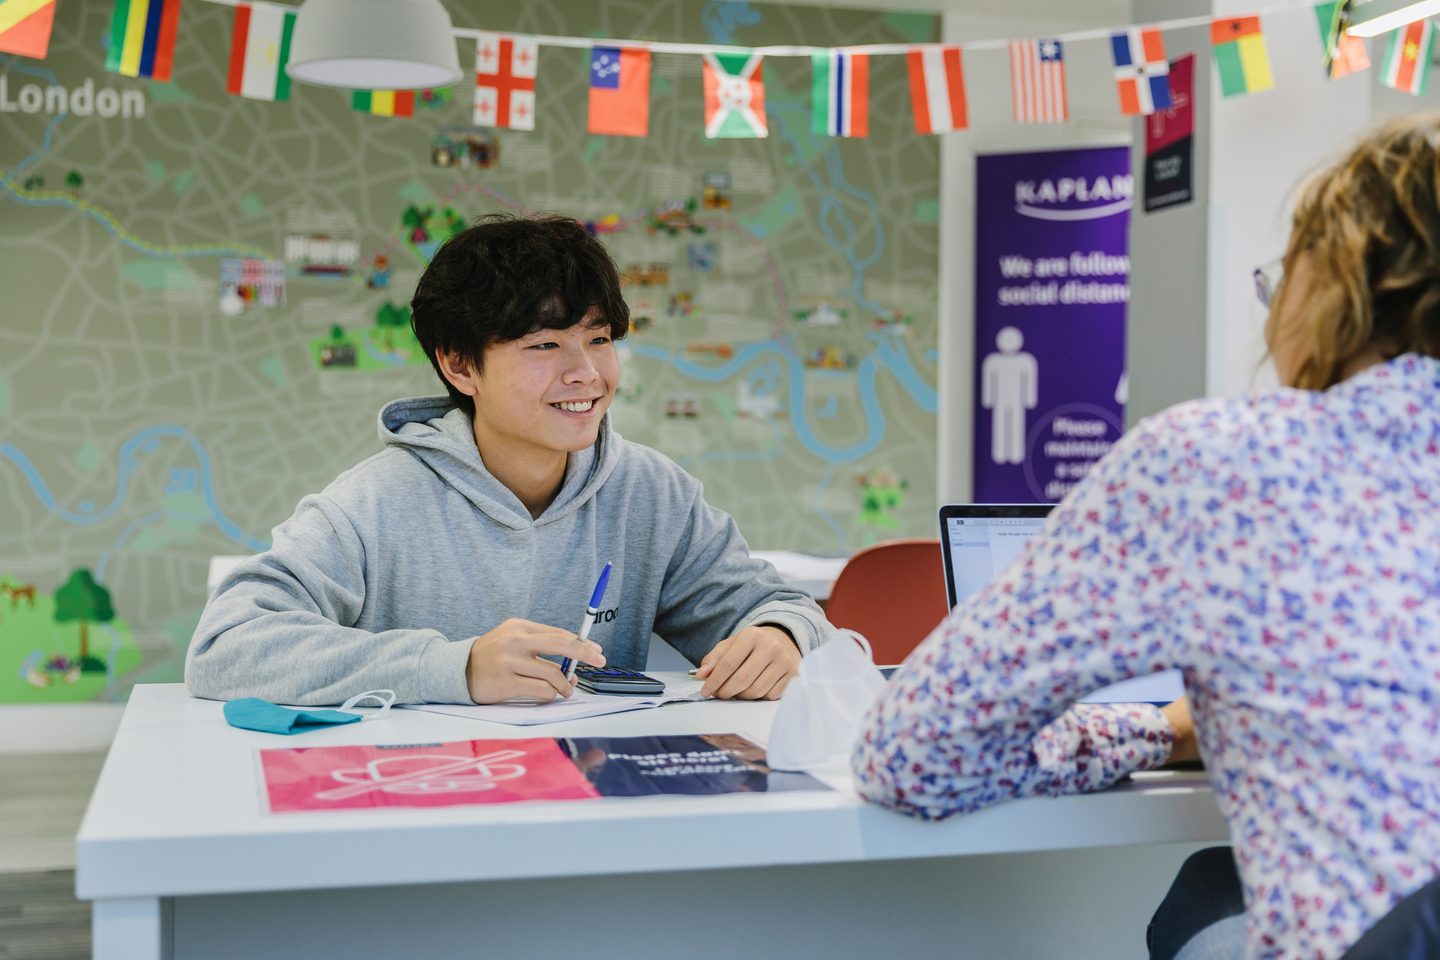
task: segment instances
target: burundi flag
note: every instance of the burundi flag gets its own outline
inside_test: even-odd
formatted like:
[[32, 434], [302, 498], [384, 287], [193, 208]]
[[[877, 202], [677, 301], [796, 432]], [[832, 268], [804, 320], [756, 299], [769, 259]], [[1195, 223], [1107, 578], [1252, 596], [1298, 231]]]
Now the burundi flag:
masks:
[[863, 138], [868, 136], [868, 55], [831, 51], [812, 54], [812, 132], [818, 135]]
[[43, 59], [47, 56], [54, 15], [55, 0], [0, 0], [0, 53], [8, 53], [36, 59]]
[[1423, 93], [1425, 88], [1432, 56], [1435, 34], [1435, 30], [1431, 21], [1427, 19], [1414, 22], [1392, 33], [1380, 70], [1381, 82], [1386, 86], [1415, 95]]
[[105, 69], [127, 76], [164, 81], [170, 81], [180, 10], [181, 0], [116, 0], [112, 16]]
[[705, 112], [705, 137], [710, 138], [762, 138], [768, 135], [764, 106], [763, 57], [758, 54], [730, 53], [705, 53], [703, 57], [703, 77]]
[[925, 47], [911, 50], [906, 56], [914, 120], [917, 133], [922, 135], [937, 134], [966, 128], [968, 121], [960, 47]]
[[262, 3], [252, 5], [240, 4], [236, 11], [226, 92], [251, 99], [270, 101], [287, 101], [290, 91], [290, 81], [284, 69], [289, 57], [295, 10]]
[[356, 90], [352, 96], [352, 108], [358, 111], [367, 112], [376, 116], [391, 116], [410, 117], [414, 115], [415, 91], [365, 90]]
[[651, 69], [651, 52], [645, 48], [592, 47], [589, 91], [588, 132], [594, 134], [644, 137], [648, 135], [649, 97]]
[[1314, 7], [1320, 32], [1327, 75], [1334, 80], [1370, 68], [1370, 62], [1364, 41], [1360, 38], [1347, 35], [1345, 31], [1349, 24], [1350, 0], [1319, 3]]
[[1169, 64], [1165, 55], [1162, 33], [1157, 29], [1130, 28], [1127, 32], [1113, 34], [1111, 39], [1116, 81], [1122, 113], [1126, 115], [1148, 115], [1171, 106], [1171, 94], [1169, 82]]
[[1274, 84], [1268, 53], [1258, 17], [1224, 18], [1212, 21], [1211, 28], [1213, 50], [1224, 97], [1272, 89]]

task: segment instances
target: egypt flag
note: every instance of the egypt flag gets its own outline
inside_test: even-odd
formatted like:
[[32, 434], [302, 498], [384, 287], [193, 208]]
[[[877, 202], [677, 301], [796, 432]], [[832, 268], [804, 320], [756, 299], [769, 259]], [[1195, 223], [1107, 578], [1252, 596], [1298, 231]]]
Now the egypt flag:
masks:
[[1227, 97], [1239, 94], [1259, 92], [1273, 88], [1274, 81], [1267, 49], [1258, 17], [1226, 18], [1214, 20], [1211, 25], [1212, 47], [1220, 79], [1222, 94]]
[[166, 82], [170, 80], [180, 12], [181, 0], [116, 0], [112, 15], [105, 69], [126, 76]]
[[812, 132], [818, 135], [861, 138], [868, 137], [868, 55], [847, 53], [832, 50], [812, 54]]
[[644, 137], [648, 135], [649, 100], [651, 66], [651, 52], [644, 48], [593, 47], [591, 53], [591, 62], [589, 90], [588, 132], [594, 134]]
[[966, 128], [968, 124], [967, 107], [964, 87], [961, 52], [959, 47], [928, 47], [911, 50], [906, 56], [914, 120], [917, 133], [924, 135], [943, 133]]
[[1126, 115], [1148, 115], [1171, 106], [1171, 94], [1169, 82], [1169, 64], [1165, 55], [1162, 35], [1158, 29], [1131, 28], [1126, 32], [1113, 34], [1111, 38], [1117, 88], [1122, 113]]
[[284, 69], [288, 61], [295, 14], [295, 10], [261, 3], [256, 5], [240, 4], [236, 9], [228, 76], [226, 89], [228, 93], [251, 99], [267, 101], [283, 101], [289, 99], [290, 81]]
[[723, 138], [763, 138], [769, 136], [764, 106], [763, 57], [758, 54], [731, 53], [705, 53], [703, 57], [703, 78], [705, 117], [705, 136], [710, 139]]
[[47, 56], [54, 15], [55, 0], [0, 0], [0, 53], [8, 53], [36, 59], [43, 59]]
[[1349, 19], [1351, 0], [1334, 0], [1317, 4], [1314, 8], [1321, 36], [1327, 74], [1332, 80], [1369, 69], [1370, 63], [1364, 39], [1346, 35]]
[[535, 122], [535, 93], [538, 65], [538, 45], [534, 39], [485, 32], [479, 34], [476, 43], [476, 81], [473, 118], [476, 125], [485, 127], [533, 130]]
[[414, 115], [415, 92], [408, 90], [401, 91], [381, 90], [357, 90], [352, 93], [352, 106], [355, 110], [369, 113], [376, 116], [388, 116], [410, 117]]
[[1380, 70], [1380, 78], [1383, 85], [1414, 95], [1422, 94], [1425, 88], [1432, 56], [1435, 34], [1435, 30], [1431, 21], [1427, 19], [1414, 22], [1392, 33]]

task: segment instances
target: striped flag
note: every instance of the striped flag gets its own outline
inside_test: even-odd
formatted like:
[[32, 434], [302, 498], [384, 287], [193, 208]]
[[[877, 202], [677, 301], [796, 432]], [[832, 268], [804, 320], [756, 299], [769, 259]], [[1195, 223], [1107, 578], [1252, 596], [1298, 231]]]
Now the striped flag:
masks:
[[703, 57], [703, 77], [705, 120], [705, 136], [710, 139], [723, 138], [763, 138], [769, 136], [764, 104], [763, 57], [758, 54], [732, 53], [705, 53]]
[[1113, 34], [1111, 39], [1116, 81], [1122, 113], [1126, 115], [1148, 115], [1171, 106], [1171, 94], [1169, 82], [1169, 63], [1165, 56], [1162, 33], [1157, 29], [1130, 28], [1127, 32]]
[[251, 99], [267, 101], [286, 101], [290, 91], [290, 80], [284, 69], [288, 61], [295, 14], [295, 10], [262, 3], [253, 5], [243, 4], [236, 7], [227, 86], [228, 93]]
[[1314, 7], [1321, 36], [1327, 74], [1332, 80], [1369, 69], [1370, 63], [1364, 39], [1350, 36], [1345, 33], [1349, 23], [1350, 0], [1317, 3]]
[[1431, 62], [1436, 31], [1431, 21], [1426, 19], [1411, 23], [1392, 33], [1380, 70], [1380, 78], [1383, 85], [1415, 95], [1423, 94], [1425, 88]]
[[474, 123], [483, 127], [533, 130], [535, 122], [535, 93], [538, 68], [538, 44], [533, 39], [487, 32], [479, 34], [476, 43], [476, 84], [474, 98]]
[[0, 0], [0, 53], [8, 53], [36, 59], [43, 59], [47, 56], [54, 16], [55, 0]]
[[868, 137], [868, 82], [869, 78], [868, 55], [831, 51], [812, 54], [812, 132], [818, 135], [859, 138]]
[[1017, 123], [1044, 123], [1068, 120], [1068, 103], [1062, 42], [1054, 39], [1036, 40], [1017, 40], [1009, 42], [1014, 117]]
[[410, 117], [414, 115], [415, 92], [408, 90], [401, 91], [379, 90], [357, 90], [352, 93], [352, 108], [358, 111], [367, 112], [376, 116], [389, 116]]
[[917, 132], [922, 135], [943, 133], [966, 128], [968, 124], [967, 107], [964, 86], [961, 51], [959, 47], [927, 48], [910, 50], [907, 56], [907, 63], [914, 119]]
[[112, 15], [105, 69], [122, 75], [168, 82], [171, 76], [181, 0], [116, 0]]
[[1268, 90], [1274, 85], [1269, 57], [1258, 17], [1219, 18], [1211, 23], [1212, 46], [1221, 84], [1222, 93], [1225, 97]]

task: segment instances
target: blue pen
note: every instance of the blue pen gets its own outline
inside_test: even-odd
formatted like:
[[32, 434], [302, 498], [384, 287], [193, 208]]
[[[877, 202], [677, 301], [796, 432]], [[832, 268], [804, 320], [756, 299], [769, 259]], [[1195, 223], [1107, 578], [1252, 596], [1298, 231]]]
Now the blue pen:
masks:
[[[589, 632], [600, 612], [599, 608], [604, 596], [612, 566], [611, 562], [606, 562], [597, 581], [585, 614], [577, 634], [581, 641], [587, 640]], [[560, 664], [567, 681], [573, 681], [578, 661], [565, 657]]]

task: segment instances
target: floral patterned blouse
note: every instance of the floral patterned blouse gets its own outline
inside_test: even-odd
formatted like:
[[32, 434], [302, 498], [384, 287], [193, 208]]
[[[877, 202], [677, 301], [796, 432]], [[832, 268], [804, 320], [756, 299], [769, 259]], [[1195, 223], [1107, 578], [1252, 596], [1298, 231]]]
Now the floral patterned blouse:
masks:
[[1095, 790], [1167, 759], [1173, 734], [1157, 707], [1071, 706], [1077, 698], [1116, 680], [1174, 667], [1182, 669], [1207, 770], [1232, 837], [1247, 903], [1249, 953], [1262, 958], [1336, 958], [1400, 899], [1440, 873], [1440, 360], [1406, 354], [1321, 392], [1293, 390], [1184, 404], [1137, 425], [1058, 507], [1018, 560], [974, 599], [956, 608], [904, 664], [870, 713], [852, 759], [858, 787], [867, 799], [934, 820], [1014, 798]]

